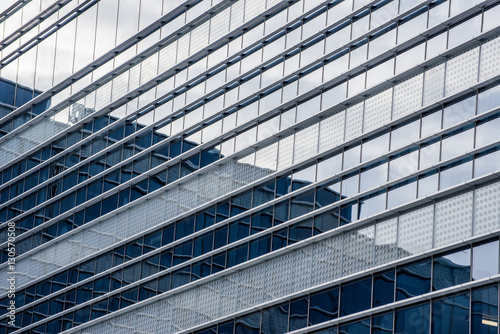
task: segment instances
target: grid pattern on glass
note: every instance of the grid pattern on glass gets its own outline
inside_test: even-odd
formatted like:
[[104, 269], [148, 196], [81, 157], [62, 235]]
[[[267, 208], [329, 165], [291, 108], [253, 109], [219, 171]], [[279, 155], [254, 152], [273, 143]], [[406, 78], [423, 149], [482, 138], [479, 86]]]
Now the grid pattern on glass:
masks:
[[[224, 306], [222, 305], [220, 306], [224, 308], [224, 312], [220, 314], [221, 316], [227, 315], [235, 311], [236, 307], [234, 300], [231, 298], [220, 301], [223, 303], [225, 302]], [[227, 282], [238, 281], [242, 279], [242, 275], [250, 275], [249, 268], [239, 272], [235, 274], [231, 274], [226, 278], [219, 282], [226, 282], [225, 284], [229, 284]], [[271, 273], [271, 277], [275, 277], [273, 273], [277, 274], [276, 269], [282, 266], [276, 267], [274, 260], [273, 261], [267, 262], [265, 266], [269, 268], [265, 269], [262, 264], [258, 265], [258, 268], [262, 268], [267, 273]], [[282, 259], [286, 262], [283, 263], [288, 265], [289, 268], [292, 260], [291, 255], [287, 255], [284, 257], [278, 258], [275, 260]], [[265, 285], [270, 286], [276, 288], [276, 281], [272, 278], [267, 280]], [[283, 290], [283, 286], [281, 283], [279, 286], [279, 290], [281, 290], [280, 296], [285, 297], [288, 293], [287, 289]], [[165, 297], [168, 298], [179, 298], [179, 295], [183, 295], [184, 293], [183, 291], [178, 295], [175, 295], [171, 297]], [[438, 277], [434, 277], [435, 280], [439, 280], [444, 279], [443, 275]], [[225, 288], [221, 288], [221, 297], [225, 296], [224, 289]], [[496, 251], [498, 254], [498, 241], [494, 241], [494, 244], [496, 244]], [[410, 265], [402, 265], [401, 267], [404, 268], [407, 266], [408, 268], [412, 267], [411, 263]], [[287, 279], [285, 284], [292, 284], [291, 280]], [[185, 292], [191, 294], [193, 290], [189, 290]], [[237, 292], [231, 288], [231, 289], [236, 296]], [[453, 267], [457, 266], [452, 263], [449, 264]], [[452, 259], [452, 257], [445, 255], [445, 257]], [[191, 326], [195, 326], [195, 323], [191, 322]], [[447, 275], [445, 270], [442, 274]], [[438, 254], [436, 257], [436, 259], [440, 257]], [[278, 298], [278, 294], [273, 297]], [[394, 284], [392, 289], [395, 289]], [[230, 309], [225, 309], [227, 306]], [[255, 273], [251, 274], [255, 276]], [[97, 325], [98, 329], [100, 325]], [[306, 247], [311, 247], [310, 245]], [[194, 289], [199, 289], [198, 287]], [[131, 312], [136, 312], [135, 310]]]
[[133, 231], [135, 231], [134, 229]]

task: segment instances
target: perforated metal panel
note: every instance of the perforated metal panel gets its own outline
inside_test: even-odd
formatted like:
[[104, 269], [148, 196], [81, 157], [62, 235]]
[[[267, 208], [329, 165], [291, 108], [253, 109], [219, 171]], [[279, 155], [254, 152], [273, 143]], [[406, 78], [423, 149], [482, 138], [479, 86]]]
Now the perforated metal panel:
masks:
[[390, 262], [397, 259], [397, 230], [398, 226], [397, 221], [397, 217], [389, 220], [381, 222], [376, 224], [375, 229], [375, 265], [379, 265]]
[[292, 270], [293, 256], [294, 255], [290, 254], [285, 255], [285, 256], [271, 260], [266, 263], [266, 279], [264, 301], [269, 301], [279, 297], [290, 293]]
[[345, 132], [345, 136], [344, 140], [347, 141], [353, 139], [357, 137], [362, 134], [363, 117], [364, 101], [351, 107], [346, 110]]
[[349, 232], [344, 234], [343, 243], [344, 244], [342, 262], [343, 275], [349, 275], [369, 268], [373, 266], [374, 254], [374, 226], [370, 226], [360, 230], [351, 232]]
[[148, 82], [157, 76], [158, 61], [159, 57], [158, 53], [155, 53], [143, 61], [141, 65], [141, 76], [140, 80], [141, 84], [142, 85]]
[[166, 71], [170, 68], [175, 65], [176, 58], [177, 52], [177, 42], [173, 42], [162, 49], [159, 53], [159, 70], [158, 68], [159, 73], [162, 73]]
[[434, 212], [434, 206], [431, 205], [402, 215], [399, 217], [398, 236], [398, 258], [403, 258], [411, 255], [420, 253], [424, 251], [432, 248]]
[[189, 56], [189, 46], [191, 33], [189, 33], [185, 35], [178, 39], [177, 50], [177, 58], [176, 63], [178, 63], [185, 59]]
[[479, 80], [483, 81], [493, 77], [500, 73], [500, 62], [498, 62], [498, 55], [500, 52], [500, 38], [497, 38], [482, 45], [481, 46], [480, 69], [479, 76]]
[[220, 301], [220, 292], [219, 281], [215, 281], [208, 284], [203, 285], [199, 288], [198, 295], [198, 308], [197, 308], [199, 316], [207, 321], [209, 321], [218, 318], [220, 313], [219, 305]]
[[296, 164], [314, 156], [317, 154], [318, 147], [318, 143], [319, 123], [316, 123], [308, 127], [299, 131], [295, 134], [294, 151], [294, 164]]
[[139, 312], [138, 311], [135, 320], [135, 332], [144, 333], [158, 333], [159, 328], [157, 326], [157, 317], [155, 313], [155, 309], [154, 305], [149, 305]]
[[174, 296], [173, 309], [173, 319], [172, 323], [175, 331], [187, 329], [194, 323], [196, 313], [194, 312], [196, 308], [197, 300], [197, 289], [185, 291], [181, 294]]
[[236, 312], [237, 308], [238, 278], [239, 274], [234, 274], [225, 278], [220, 281], [220, 289], [221, 293], [220, 304], [220, 311], [221, 315], [224, 315]]
[[270, 173], [275, 172], [277, 167], [278, 147], [278, 143], [276, 142], [267, 146], [256, 151], [256, 159], [255, 163], [257, 171], [263, 169], [265, 173]]
[[373, 96], [365, 101], [365, 106], [364, 119], [363, 132], [365, 133], [370, 131], [390, 121], [391, 117], [392, 97], [392, 88], [387, 90]]
[[330, 281], [341, 276], [342, 262], [342, 255], [343, 241], [341, 236], [335, 236], [312, 246], [313, 248], [313, 255], [311, 277], [311, 284], [314, 286]]
[[243, 271], [239, 273], [238, 285], [237, 302], [237, 310], [243, 310], [262, 303], [264, 294], [264, 283], [266, 279], [265, 272], [265, 264], [261, 264]]
[[292, 165], [293, 157], [293, 155], [294, 135], [292, 135], [287, 137], [280, 140], [279, 142], [278, 165], [278, 171], [286, 168]]
[[240, 0], [235, 3], [231, 6], [230, 25], [230, 29], [231, 31], [243, 24], [244, 18], [245, 1]]
[[424, 77], [424, 91], [423, 104], [424, 106], [432, 103], [442, 98], [444, 94], [444, 83], [445, 65], [444, 63], [430, 69], [425, 72]]
[[319, 151], [321, 153], [335, 147], [343, 142], [344, 135], [345, 117], [345, 111], [342, 111], [325, 119], [320, 121]]
[[479, 46], [458, 56], [448, 61], [446, 66], [445, 97], [467, 88], [476, 83], [478, 78], [479, 54]]
[[444, 246], [471, 236], [472, 234], [472, 225], [473, 193], [469, 192], [440, 202], [436, 203], [436, 214], [434, 242], [434, 247]]
[[291, 282], [291, 293], [301, 291], [311, 286], [312, 263], [313, 247], [306, 247], [308, 248], [301, 249], [293, 253], [293, 268]]
[[393, 108], [393, 112], [392, 119], [395, 120], [412, 113], [421, 107], [422, 101], [422, 94], [423, 74], [420, 74], [395, 86], [394, 89]]
[[[230, 12], [230, 8], [227, 8], [211, 19], [210, 26], [210, 41], [211, 43], [222, 37], [228, 33], [229, 33]], [[196, 48], [201, 51], [202, 47], [201, 44]], [[194, 37], [194, 32], [192, 37]], [[244, 1], [239, 1], [242, 2]], [[192, 43], [193, 45], [193, 40]]]
[[[202, 24], [195, 28], [192, 32], [190, 50], [190, 54], [193, 54], [207, 46], [208, 46], [209, 38], [209, 30], [208, 28], [209, 22]], [[220, 16], [218, 15], [213, 18], [212, 17], [212, 21], [216, 21], [220, 20]], [[226, 25], [228, 25], [227, 22]]]
[[500, 203], [500, 183], [495, 183], [484, 187], [476, 189], [474, 203], [474, 225], [473, 227], [474, 235], [478, 235], [492, 231], [500, 228], [500, 208], [498, 204]]

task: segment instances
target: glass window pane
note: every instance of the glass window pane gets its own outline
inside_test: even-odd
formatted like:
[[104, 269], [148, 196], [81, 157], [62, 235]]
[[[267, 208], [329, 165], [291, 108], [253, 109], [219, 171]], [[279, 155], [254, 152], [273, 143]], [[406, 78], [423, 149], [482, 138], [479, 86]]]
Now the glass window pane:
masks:
[[423, 294], [429, 292], [430, 292], [431, 268], [431, 263], [429, 259], [424, 261], [403, 266], [397, 269], [396, 290], [396, 299], [397, 301]]
[[370, 308], [371, 300], [371, 293], [372, 281], [371, 277], [351, 283], [341, 285], [341, 305], [340, 309], [341, 311], [340, 316], [343, 316], [355, 313]]
[[500, 131], [497, 130], [500, 128], [500, 117], [497, 116], [497, 118], [489, 119], [485, 122], [479, 122], [476, 128], [476, 142], [475, 147], [479, 148], [480, 147], [486, 146], [486, 145], [500, 140]]
[[445, 107], [443, 111], [443, 128], [447, 128], [470, 118], [474, 116], [475, 112], [476, 96], [474, 95], [461, 101]]
[[473, 262], [472, 279], [476, 280], [498, 274], [499, 270], [498, 266], [499, 260], [499, 242], [497, 239], [496, 241], [480, 245], [473, 247]]
[[240, 318], [236, 319], [235, 324], [235, 334], [253, 334], [251, 333], [258, 334], [260, 331], [260, 312], [259, 312]]
[[433, 271], [433, 290], [437, 290], [442, 289], [470, 281], [470, 249], [465, 249], [461, 251], [434, 258]]
[[393, 324], [393, 313], [391, 312], [392, 313], [381, 314], [383, 315], [374, 316], [372, 319], [372, 330], [371, 334], [392, 334]]
[[341, 170], [342, 154], [338, 154], [334, 156], [321, 161], [318, 163], [317, 172], [317, 181], [321, 181], [337, 173]]
[[309, 325], [313, 325], [333, 319], [338, 316], [338, 306], [339, 290], [337, 286], [335, 288], [325, 291], [311, 295], [310, 301], [309, 318]]
[[343, 325], [340, 326], [339, 331], [340, 334], [350, 334], [354, 333], [359, 334], [369, 334], [370, 332], [370, 320], [371, 319], [367, 318], [366, 319], [356, 322]]
[[500, 151], [498, 147], [493, 151], [489, 150], [484, 154], [475, 157], [474, 164], [474, 177], [476, 178], [483, 175], [496, 171], [500, 169]]
[[477, 289], [472, 291], [471, 310], [471, 334], [497, 334], [498, 318], [498, 289], [496, 285], [488, 287]]
[[433, 301], [432, 310], [432, 334], [465, 334], [469, 333], [469, 293], [466, 294], [458, 295], [451, 297]]
[[296, 330], [307, 326], [308, 301], [307, 297], [299, 300], [292, 301], [290, 304], [290, 316], [289, 331]]
[[379, 165], [362, 171], [360, 175], [360, 192], [377, 187], [387, 182], [387, 174], [388, 164], [384, 163]]
[[375, 275], [373, 285], [373, 307], [376, 307], [390, 303], [394, 302], [394, 293], [395, 275], [395, 271], [391, 269], [391, 271]]
[[442, 169], [440, 174], [439, 189], [442, 190], [467, 181], [472, 178], [472, 161], [467, 161], [463, 163], [460, 162], [453, 164], [449, 167], [445, 169]]
[[418, 140], [419, 136], [420, 128], [420, 121], [419, 119], [399, 127], [393, 129], [391, 133], [391, 138], [390, 149], [393, 150], [403, 147], [410, 144], [414, 141]]
[[472, 149], [474, 144], [474, 129], [472, 128], [467, 130], [461, 129], [454, 132], [447, 136], [443, 137], [441, 151], [441, 161], [445, 161], [449, 159], [464, 153]]
[[283, 333], [287, 332], [288, 316], [289, 305], [287, 301], [287, 303], [269, 308], [262, 311], [262, 322], [261, 333], [266, 334], [276, 334]]
[[429, 303], [425, 303], [420, 305], [396, 311], [395, 314], [395, 333], [416, 334], [429, 334], [429, 317], [430, 307]]
[[500, 106], [500, 85], [494, 87], [481, 92], [478, 95], [478, 100], [477, 113], [480, 114], [485, 112], [496, 107]]

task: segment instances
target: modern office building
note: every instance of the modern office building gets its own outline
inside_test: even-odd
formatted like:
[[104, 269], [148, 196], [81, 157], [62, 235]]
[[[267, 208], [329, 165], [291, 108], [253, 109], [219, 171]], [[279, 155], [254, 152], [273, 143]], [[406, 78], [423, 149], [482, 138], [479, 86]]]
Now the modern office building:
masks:
[[486, 0], [4, 0], [0, 1], [0, 241], [0, 333], [181, 333], [185, 334], [316, 333], [498, 334], [500, 201], [500, 1]]

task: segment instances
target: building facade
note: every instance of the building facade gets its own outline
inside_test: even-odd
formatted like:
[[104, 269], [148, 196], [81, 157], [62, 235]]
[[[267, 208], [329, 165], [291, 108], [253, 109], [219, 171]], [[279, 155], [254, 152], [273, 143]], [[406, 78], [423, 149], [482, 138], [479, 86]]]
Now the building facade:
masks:
[[500, 4], [493, 0], [186, 0], [3, 0], [0, 6], [0, 243], [2, 247], [0, 270], [0, 333], [174, 333], [199, 334], [290, 333], [498, 333], [500, 204]]

